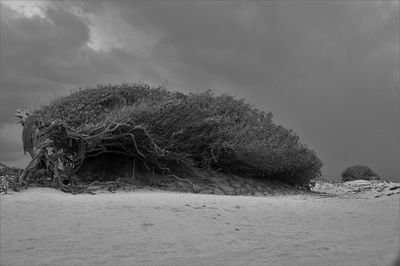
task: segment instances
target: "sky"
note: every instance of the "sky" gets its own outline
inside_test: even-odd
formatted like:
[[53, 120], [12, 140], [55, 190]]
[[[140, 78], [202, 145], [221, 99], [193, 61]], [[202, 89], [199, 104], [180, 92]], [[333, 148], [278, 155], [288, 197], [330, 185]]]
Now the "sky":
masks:
[[228, 93], [245, 99], [256, 107], [274, 113], [274, 122], [291, 129], [299, 135], [302, 142], [315, 151], [324, 164], [322, 171], [325, 178], [338, 179], [345, 168], [357, 164], [367, 165], [383, 177], [400, 181], [400, 116], [399, 1], [301, 1], [156, 1], [1, 1], [0, 48], [0, 162], [21, 167], [30, 160], [22, 151], [21, 128], [13, 114], [19, 108], [39, 108], [59, 96], [69, 94], [73, 89], [104, 84], [117, 84], [125, 82], [142, 82], [182, 92], [200, 92], [210, 89], [217, 94]]

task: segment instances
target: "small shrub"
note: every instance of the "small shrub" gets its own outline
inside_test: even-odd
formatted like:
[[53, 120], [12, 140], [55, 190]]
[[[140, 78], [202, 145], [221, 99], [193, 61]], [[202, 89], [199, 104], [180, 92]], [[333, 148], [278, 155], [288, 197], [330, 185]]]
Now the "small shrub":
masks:
[[373, 180], [380, 179], [379, 175], [372, 171], [369, 167], [361, 165], [357, 165], [346, 168], [341, 175], [342, 179], [343, 182], [357, 180]]

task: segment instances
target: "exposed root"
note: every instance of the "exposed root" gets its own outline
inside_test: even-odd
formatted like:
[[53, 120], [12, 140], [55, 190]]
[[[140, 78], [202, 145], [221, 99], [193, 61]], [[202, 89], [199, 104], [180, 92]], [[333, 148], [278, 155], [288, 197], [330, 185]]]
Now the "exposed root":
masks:
[[179, 178], [178, 176], [171, 174], [167, 175], [166, 176], [166, 177], [170, 177], [168, 176], [176, 178], [178, 180], [190, 183], [192, 186], [193, 191], [195, 188], [195, 186], [190, 180], [186, 179]]
[[42, 122], [39, 115], [30, 115], [30, 113], [20, 111], [15, 114], [24, 126], [23, 141], [29, 144], [24, 146], [26, 151], [31, 154], [32, 159], [21, 175], [17, 178], [16, 183], [18, 187], [26, 186], [31, 182], [36, 180], [35, 172], [40, 169], [44, 169], [49, 174], [51, 186], [67, 192], [75, 193], [85, 191], [85, 187], [75, 185], [72, 177], [80, 170], [85, 160], [89, 158], [97, 157], [103, 154], [120, 154], [127, 157], [131, 157], [133, 161], [141, 157], [146, 167], [154, 172], [155, 170], [163, 174], [170, 174], [168, 166], [186, 155], [175, 153], [167, 153], [161, 148], [157, 144], [143, 126], [134, 124], [132, 122], [120, 123], [115, 122], [109, 123], [104, 122], [96, 125], [85, 125], [78, 128], [72, 127], [60, 120], [56, 120], [49, 124]]

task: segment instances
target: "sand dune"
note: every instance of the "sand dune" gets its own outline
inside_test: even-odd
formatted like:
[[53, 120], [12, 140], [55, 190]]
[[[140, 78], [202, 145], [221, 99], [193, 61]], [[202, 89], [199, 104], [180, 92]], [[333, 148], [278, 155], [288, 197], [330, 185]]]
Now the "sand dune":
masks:
[[399, 249], [399, 195], [367, 199], [353, 198], [318, 197], [309, 195], [257, 197], [190, 194], [155, 191], [144, 191], [73, 195], [46, 188], [31, 188], [21, 193], [14, 192], [10, 195], [1, 194], [0, 265], [390, 265]]

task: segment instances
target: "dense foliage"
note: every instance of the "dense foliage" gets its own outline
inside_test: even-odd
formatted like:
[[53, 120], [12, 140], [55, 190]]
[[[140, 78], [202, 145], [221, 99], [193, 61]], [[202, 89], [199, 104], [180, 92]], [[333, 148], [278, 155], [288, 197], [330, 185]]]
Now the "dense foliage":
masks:
[[343, 182], [357, 180], [373, 180], [380, 179], [379, 175], [372, 171], [369, 167], [361, 165], [357, 165], [346, 168], [341, 174], [342, 180]]
[[[244, 101], [229, 95], [216, 96], [210, 92], [186, 95], [178, 92], [170, 92], [161, 88], [154, 88], [141, 84], [125, 84], [116, 86], [100, 86], [91, 89], [79, 90], [68, 96], [57, 99], [49, 105], [42, 108], [40, 115], [44, 126], [48, 126], [55, 121], [63, 121], [69, 128], [74, 128], [83, 134], [96, 134], [96, 128], [107, 128], [107, 125], [124, 125], [109, 132], [108, 135], [118, 132], [136, 133], [140, 139], [126, 152], [126, 156], [139, 157], [158, 171], [176, 169], [176, 166], [204, 168], [245, 176], [267, 179], [276, 179], [292, 185], [307, 185], [310, 180], [319, 176], [322, 164], [314, 152], [299, 142], [299, 137], [292, 131], [273, 123], [271, 113], [258, 110]], [[118, 148], [110, 143], [111, 138], [107, 137], [108, 142], [100, 147], [105, 150], [112, 146], [109, 152], [124, 153], [128, 148], [122, 146]], [[63, 141], [64, 151], [73, 142]], [[127, 143], [128, 139], [124, 138], [122, 143]], [[129, 131], [130, 126], [137, 131]]]

